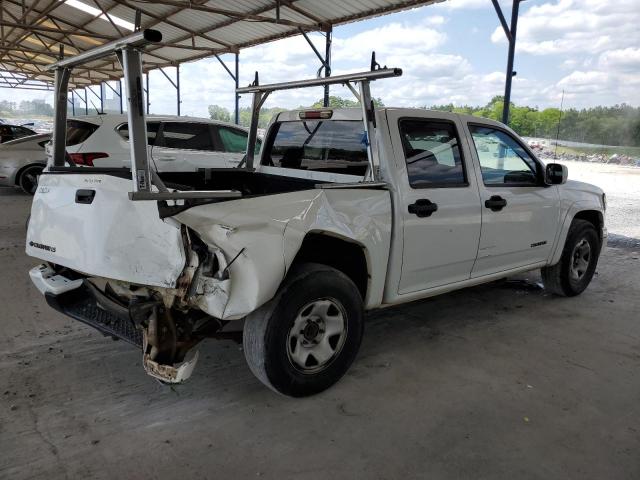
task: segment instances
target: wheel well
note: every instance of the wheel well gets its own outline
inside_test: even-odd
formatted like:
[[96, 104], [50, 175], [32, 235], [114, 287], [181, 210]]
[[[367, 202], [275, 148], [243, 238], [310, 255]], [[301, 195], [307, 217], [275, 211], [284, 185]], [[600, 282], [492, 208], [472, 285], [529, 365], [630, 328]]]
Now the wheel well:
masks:
[[357, 287], [363, 299], [365, 298], [367, 291], [369, 274], [364, 249], [361, 245], [336, 237], [320, 233], [308, 233], [305, 238], [300, 249], [296, 255], [293, 264], [310, 262], [319, 263], [335, 268], [349, 277]]
[[28, 168], [35, 166], [40, 166], [44, 168], [47, 164], [39, 163], [32, 163], [26, 165], [19, 169], [15, 176], [15, 185], [19, 185], [20, 178], [23, 172]]
[[602, 213], [596, 210], [585, 210], [577, 213], [574, 217], [574, 219], [581, 219], [590, 222], [594, 227], [598, 233], [601, 243], [602, 241], [602, 235], [603, 217]]

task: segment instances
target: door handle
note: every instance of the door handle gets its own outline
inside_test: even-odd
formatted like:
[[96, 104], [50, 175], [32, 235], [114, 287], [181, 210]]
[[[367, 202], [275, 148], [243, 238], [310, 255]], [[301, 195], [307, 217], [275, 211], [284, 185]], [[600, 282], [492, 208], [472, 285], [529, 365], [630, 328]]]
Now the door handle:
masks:
[[420, 217], [427, 217], [431, 216], [434, 212], [438, 210], [438, 204], [434, 203], [427, 199], [418, 199], [415, 203], [408, 205], [408, 211], [410, 214], [414, 214]]
[[161, 156], [157, 158], [157, 159], [161, 161], [175, 161], [176, 159], [176, 157]]
[[507, 200], [497, 195], [493, 195], [489, 199], [485, 201], [485, 207], [490, 209], [495, 212], [502, 210], [507, 204]]

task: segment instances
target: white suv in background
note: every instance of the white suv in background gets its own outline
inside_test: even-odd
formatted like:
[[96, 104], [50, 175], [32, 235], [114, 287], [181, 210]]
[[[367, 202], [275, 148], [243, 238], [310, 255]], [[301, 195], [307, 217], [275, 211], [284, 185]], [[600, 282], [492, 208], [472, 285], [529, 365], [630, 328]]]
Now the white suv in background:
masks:
[[[158, 172], [183, 172], [196, 171], [200, 168], [227, 168], [236, 166], [243, 158], [246, 147], [248, 132], [245, 128], [204, 118], [149, 115], [147, 119], [149, 157]], [[67, 151], [74, 162], [78, 165], [115, 168], [130, 166], [130, 152], [127, 116], [107, 114], [72, 118], [68, 121], [67, 138]]]

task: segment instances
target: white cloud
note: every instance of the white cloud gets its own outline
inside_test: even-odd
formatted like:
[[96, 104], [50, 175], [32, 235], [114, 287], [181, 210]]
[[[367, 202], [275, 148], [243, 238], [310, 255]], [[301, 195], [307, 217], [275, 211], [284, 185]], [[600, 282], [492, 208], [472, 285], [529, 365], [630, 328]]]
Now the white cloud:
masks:
[[[640, 7], [637, 0], [618, 0], [614, 2], [604, 2], [600, 0], [559, 0], [533, 6], [525, 11], [521, 11], [518, 23], [517, 42], [517, 51], [534, 55], [563, 54], [573, 54], [586, 53], [594, 55], [607, 50], [640, 43]], [[494, 31], [491, 38], [494, 43], [506, 43], [503, 29], [499, 25]]]
[[611, 69], [622, 72], [636, 73], [635, 74], [640, 76], [640, 48], [627, 47], [629, 48], [607, 51], [601, 54], [598, 61], [600, 68], [607, 69]]
[[372, 51], [376, 52], [377, 57], [389, 65], [387, 58], [414, 54], [418, 52], [429, 52], [443, 45], [447, 39], [446, 34], [428, 26], [429, 22], [422, 22], [410, 25], [398, 23], [393, 23], [362, 32], [347, 38], [334, 37], [332, 57], [333, 61], [367, 61], [370, 57]]

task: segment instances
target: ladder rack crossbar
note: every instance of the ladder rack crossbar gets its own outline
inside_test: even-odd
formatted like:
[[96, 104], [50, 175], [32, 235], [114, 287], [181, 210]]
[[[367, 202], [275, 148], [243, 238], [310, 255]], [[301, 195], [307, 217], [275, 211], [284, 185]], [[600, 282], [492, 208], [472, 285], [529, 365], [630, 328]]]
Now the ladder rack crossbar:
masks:
[[378, 79], [394, 77], [398, 77], [402, 75], [402, 69], [398, 68], [383, 68], [370, 71], [361, 72], [321, 78], [317, 78], [271, 84], [261, 85], [251, 85], [236, 89], [237, 94], [250, 93], [271, 93], [269, 92], [291, 89], [340, 84], [345, 84], [351, 82], [373, 81]]

